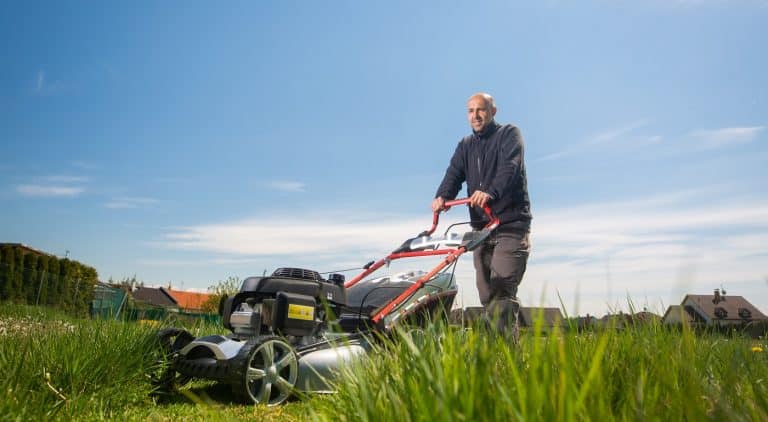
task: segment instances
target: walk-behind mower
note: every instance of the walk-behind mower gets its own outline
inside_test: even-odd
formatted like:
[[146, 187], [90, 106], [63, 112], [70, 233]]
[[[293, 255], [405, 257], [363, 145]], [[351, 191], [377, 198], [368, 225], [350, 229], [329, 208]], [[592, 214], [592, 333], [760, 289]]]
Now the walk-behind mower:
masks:
[[[163, 355], [162, 370], [154, 377], [159, 391], [170, 392], [181, 383], [197, 378], [222, 382], [230, 385], [235, 396], [246, 402], [276, 405], [283, 402], [295, 392], [331, 392], [330, 381], [341, 367], [357, 357], [366, 355], [377, 337], [389, 335], [398, 324], [424, 324], [428, 319], [443, 317], [450, 309], [458, 289], [452, 270], [458, 257], [480, 245], [498, 225], [498, 220], [486, 205], [487, 224], [482, 230], [456, 234], [449, 226], [443, 236], [432, 236], [438, 225], [439, 213], [434, 213], [432, 227], [407, 241], [384, 258], [366, 265], [363, 272], [346, 282], [343, 274], [335, 273], [323, 278], [318, 272], [295, 268], [280, 268], [268, 276], [246, 278], [236, 296], [222, 300], [220, 311], [224, 327], [231, 333], [194, 338], [188, 331], [168, 327], [158, 333]], [[414, 271], [376, 278], [365, 278], [396, 259], [444, 255], [442, 261], [428, 272]], [[445, 211], [456, 205], [469, 204], [468, 198], [446, 202]]]

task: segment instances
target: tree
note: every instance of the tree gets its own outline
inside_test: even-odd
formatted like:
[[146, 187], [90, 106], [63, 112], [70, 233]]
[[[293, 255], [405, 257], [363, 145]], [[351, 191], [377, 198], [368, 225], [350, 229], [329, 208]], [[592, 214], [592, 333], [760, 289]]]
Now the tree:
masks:
[[59, 260], [55, 257], [51, 257], [48, 262], [48, 270], [46, 278], [47, 292], [45, 305], [59, 305], [61, 300], [60, 293], [60, 279], [59, 275], [60, 265]]
[[12, 276], [12, 296], [9, 298], [18, 303], [23, 303], [24, 299], [23, 287], [24, 253], [20, 248], [14, 248], [14, 268]]
[[211, 294], [209, 298], [201, 305], [202, 311], [209, 313], [218, 313], [219, 304], [223, 298], [229, 297], [234, 295], [239, 291], [241, 283], [239, 277], [230, 276], [225, 280], [219, 281], [214, 285], [210, 286], [208, 290]]
[[7, 300], [11, 297], [13, 270], [13, 259], [14, 255], [12, 246], [8, 245], [3, 245], [0, 249], [0, 300]]
[[49, 264], [50, 260], [55, 259], [46, 255], [43, 255], [38, 258], [37, 265], [37, 272], [40, 278], [35, 290], [35, 298], [32, 304], [43, 304], [47, 303], [48, 297], [48, 286], [51, 278], [48, 272]]
[[38, 255], [34, 253], [28, 253], [24, 255], [23, 262], [23, 294], [25, 303], [30, 304], [35, 304], [35, 297], [39, 283], [39, 278], [37, 270]]

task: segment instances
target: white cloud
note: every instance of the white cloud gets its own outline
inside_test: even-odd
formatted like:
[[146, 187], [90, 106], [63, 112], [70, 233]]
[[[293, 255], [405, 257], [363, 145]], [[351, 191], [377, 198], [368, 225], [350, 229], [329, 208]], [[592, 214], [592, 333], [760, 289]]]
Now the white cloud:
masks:
[[49, 176], [40, 176], [32, 177], [30, 182], [16, 186], [16, 192], [24, 196], [37, 197], [74, 197], [80, 195], [87, 189], [82, 185], [88, 181], [88, 177], [68, 175], [51, 175]]
[[728, 198], [710, 205], [705, 191], [690, 191], [675, 195], [667, 195], [626, 202], [591, 204], [575, 207], [542, 211], [537, 214], [533, 231], [533, 254], [521, 289], [524, 302], [538, 302], [545, 288], [545, 305], [559, 306], [555, 293], [559, 292], [569, 304], [578, 303], [581, 312], [603, 313], [608, 305], [627, 309], [627, 295], [636, 301], [648, 300], [653, 305], [679, 303], [685, 293], [706, 293], [721, 285], [738, 284], [740, 289], [731, 293], [745, 296], [761, 308], [768, 308], [768, 290], [762, 280], [767, 271], [765, 246], [768, 242], [768, 201], [758, 200], [746, 201]]
[[103, 205], [107, 208], [116, 209], [131, 209], [143, 207], [153, 205], [158, 203], [159, 201], [153, 198], [139, 197], [119, 197], [113, 199], [105, 204]]
[[83, 183], [89, 180], [87, 177], [82, 176], [60, 175], [55, 175], [49, 176], [40, 177], [39, 180], [51, 183]]
[[39, 70], [37, 75], [36, 84], [36, 89], [35, 91], [40, 94], [43, 90], [45, 85], [45, 72], [41, 70]]
[[40, 96], [47, 96], [60, 94], [71, 88], [58, 80], [51, 80], [43, 69], [40, 69], [35, 76], [34, 87], [34, 94]]
[[301, 182], [291, 181], [271, 181], [266, 183], [266, 186], [270, 189], [286, 192], [305, 192], [305, 184]]
[[218, 253], [251, 256], [318, 254], [329, 256], [337, 254], [346, 254], [350, 251], [385, 252], [393, 249], [405, 240], [403, 233], [417, 234], [416, 228], [427, 226], [429, 222], [424, 219], [416, 220], [412, 218], [365, 218], [352, 221], [348, 215], [303, 215], [303, 216], [272, 218], [257, 218], [224, 223], [185, 227], [167, 234], [162, 244], [171, 248], [206, 251]]
[[93, 170], [97, 169], [101, 166], [97, 164], [92, 162], [84, 161], [81, 160], [71, 161], [71, 166], [85, 170]]
[[691, 137], [701, 140], [701, 146], [708, 149], [714, 149], [730, 145], [734, 145], [748, 143], [754, 140], [757, 136], [764, 128], [764, 126], [755, 126], [753, 127], [734, 127], [709, 130], [696, 130], [690, 133]]
[[24, 184], [26, 185], [20, 185], [16, 187], [16, 191], [24, 196], [41, 197], [74, 197], [79, 195], [86, 190], [82, 187], [49, 185]]
[[[768, 312], [768, 288], [764, 280], [768, 273], [765, 264], [768, 241], [768, 200], [724, 198], [711, 204], [712, 190], [692, 190], [627, 201], [586, 204], [567, 208], [536, 211], [532, 235], [533, 251], [519, 295], [526, 305], [559, 306], [558, 291], [571, 313], [604, 314], [609, 306], [627, 309], [627, 296], [639, 307], [647, 306], [662, 313], [661, 304], [679, 303], [685, 293], [707, 293], [722, 284], [727, 288], [738, 285], [738, 289], [731, 288], [730, 293], [746, 296], [760, 308]], [[201, 252], [212, 255], [205, 262], [222, 266], [256, 269], [296, 266], [324, 270], [355, 267], [370, 259], [381, 258], [429, 224], [429, 216], [359, 214], [351, 221], [347, 213], [264, 217], [179, 228], [168, 233], [160, 244], [168, 248]], [[459, 300], [463, 306], [478, 306], [471, 255], [460, 259], [455, 273], [460, 285]], [[440, 261], [434, 258], [394, 261], [391, 267], [382, 271], [390, 273], [407, 269], [429, 269]], [[463, 209], [446, 217], [467, 218]]]
[[589, 137], [585, 143], [590, 145], [599, 144], [603, 144], [625, 138], [632, 132], [637, 129], [646, 125], [646, 121], [640, 120], [624, 126], [622, 127], [605, 130]]
[[633, 134], [634, 131], [647, 125], [646, 120], [639, 120], [632, 123], [616, 128], [605, 129], [582, 140], [570, 143], [570, 145], [560, 150], [535, 159], [535, 161], [551, 161], [583, 152], [589, 151], [597, 147], [603, 148], [608, 144], [620, 144], [643, 145], [656, 144], [662, 141], [662, 137], [657, 135], [637, 135]]

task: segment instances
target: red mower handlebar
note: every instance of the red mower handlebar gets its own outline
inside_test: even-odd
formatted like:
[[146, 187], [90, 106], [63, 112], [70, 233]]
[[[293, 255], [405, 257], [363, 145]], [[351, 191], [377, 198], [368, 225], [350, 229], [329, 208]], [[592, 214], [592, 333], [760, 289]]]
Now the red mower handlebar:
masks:
[[[451, 207], [459, 205], [468, 204], [471, 202], [471, 198], [462, 198], [449, 201], [445, 201], [443, 209], [433, 214], [433, 221], [432, 225], [430, 229], [421, 233], [420, 236], [428, 236], [432, 234], [436, 229], [439, 222], [439, 215], [440, 211], [448, 211]], [[485, 226], [488, 227], [498, 223], [498, 219], [493, 213], [489, 206], [487, 204], [482, 207], [490, 222]]]

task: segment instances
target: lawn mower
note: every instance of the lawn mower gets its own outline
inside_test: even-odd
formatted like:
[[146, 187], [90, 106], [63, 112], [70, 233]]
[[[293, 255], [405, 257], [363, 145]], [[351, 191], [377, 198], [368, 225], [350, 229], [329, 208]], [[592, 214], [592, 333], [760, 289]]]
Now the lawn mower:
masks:
[[[479, 246], [500, 223], [488, 207], [484, 206], [488, 222], [484, 229], [460, 233], [450, 232], [450, 225], [443, 236], [432, 236], [438, 226], [439, 212], [434, 213], [431, 228], [408, 240], [384, 258], [366, 265], [360, 274], [347, 281], [342, 273], [332, 273], [326, 278], [316, 271], [297, 268], [279, 268], [268, 276], [245, 278], [237, 295], [221, 300], [220, 309], [223, 324], [230, 332], [225, 335], [212, 335], [196, 338], [187, 331], [176, 328], [165, 328], [158, 333], [163, 356], [160, 374], [154, 377], [158, 391], [170, 391], [193, 378], [219, 381], [230, 385], [235, 396], [247, 403], [274, 405], [284, 402], [295, 392], [331, 392], [334, 377], [342, 366], [370, 351], [377, 334], [388, 336], [397, 325], [419, 326], [430, 319], [444, 317], [451, 307], [457, 292], [457, 285], [451, 269], [462, 254]], [[379, 269], [397, 259], [442, 255], [442, 261], [429, 271], [412, 271], [376, 278], [366, 278]], [[454, 206], [469, 203], [469, 198], [445, 202], [445, 211]]]

